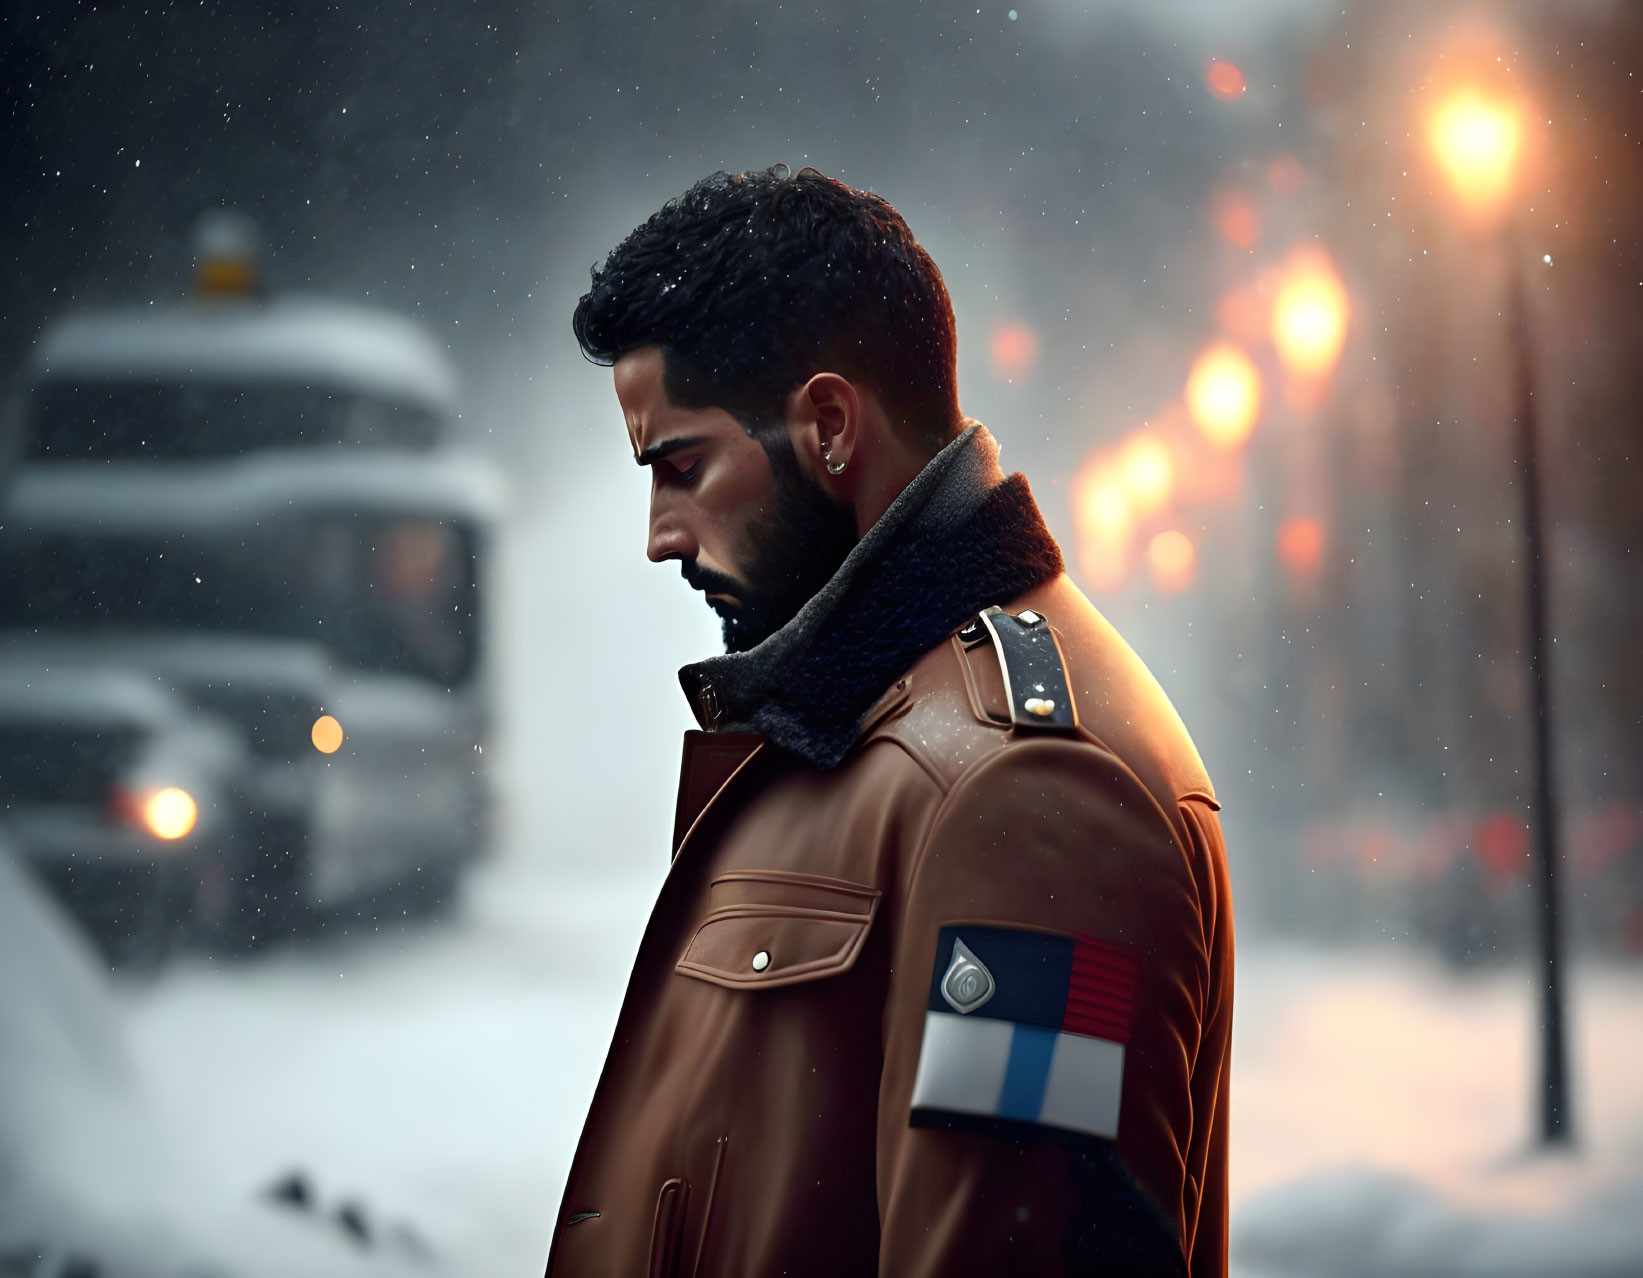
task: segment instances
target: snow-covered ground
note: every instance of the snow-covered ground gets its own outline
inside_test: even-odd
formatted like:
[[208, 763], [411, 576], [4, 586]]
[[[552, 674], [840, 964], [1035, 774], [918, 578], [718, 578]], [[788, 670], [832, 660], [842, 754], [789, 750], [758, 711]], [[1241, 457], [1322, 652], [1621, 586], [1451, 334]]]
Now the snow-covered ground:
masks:
[[[324, 1198], [366, 1194], [368, 1208], [410, 1218], [462, 1273], [481, 1277], [538, 1273], [565, 1171], [606, 1044], [652, 885], [598, 881], [575, 888], [564, 874], [500, 858], [476, 874], [457, 917], [224, 967], [187, 959], [154, 984], [126, 990], [139, 1064], [174, 1122], [197, 1130], [228, 1176], [250, 1177], [293, 1166], [309, 1169]], [[1643, 1272], [1643, 988], [1632, 971], [1582, 968], [1574, 981], [1580, 1153], [1544, 1158], [1528, 1155], [1532, 998], [1520, 973], [1454, 977], [1426, 960], [1385, 952], [1329, 954], [1250, 947], [1241, 959], [1234, 1097], [1235, 1270], [1245, 1275], [1632, 1274]]]
[[409, 1219], [457, 1273], [477, 1277], [540, 1274], [567, 1164], [595, 1083], [647, 907], [646, 892], [607, 886], [578, 891], [561, 878], [493, 862], [475, 875], [453, 920], [414, 924], [224, 966], [186, 957], [155, 983], [126, 990], [136, 1058], [167, 1122], [196, 1131], [204, 1154], [234, 1181], [258, 1184], [289, 1168], [307, 1171], [326, 1206], [357, 1197], [371, 1213]]
[[1627, 967], [1577, 966], [1571, 983], [1575, 1145], [1565, 1153], [1536, 1153], [1533, 1138], [1535, 997], [1521, 969], [1458, 977], [1428, 959], [1388, 952], [1327, 953], [1253, 950], [1241, 958], [1235, 1046], [1233, 1174], [1235, 1274], [1422, 1278], [1467, 1275], [1643, 1275], [1643, 973]]

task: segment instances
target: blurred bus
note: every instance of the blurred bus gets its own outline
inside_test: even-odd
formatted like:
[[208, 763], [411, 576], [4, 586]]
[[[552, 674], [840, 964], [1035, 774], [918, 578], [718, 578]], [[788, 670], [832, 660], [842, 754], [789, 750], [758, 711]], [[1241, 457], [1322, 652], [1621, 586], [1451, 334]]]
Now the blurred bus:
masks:
[[234, 281], [177, 306], [110, 310], [67, 318], [43, 334], [16, 402], [19, 464], [0, 510], [0, 656], [143, 670], [242, 733], [250, 764], [239, 781], [237, 831], [198, 886], [197, 907], [213, 927], [252, 942], [307, 914], [397, 887], [439, 902], [484, 843], [490, 798], [488, 659], [489, 552], [500, 511], [500, 476], [483, 459], [452, 449], [446, 435], [455, 415], [455, 379], [444, 356], [421, 329], [397, 316], [317, 299], [259, 298], [248, 271], [224, 271], [202, 255], [201, 278]]

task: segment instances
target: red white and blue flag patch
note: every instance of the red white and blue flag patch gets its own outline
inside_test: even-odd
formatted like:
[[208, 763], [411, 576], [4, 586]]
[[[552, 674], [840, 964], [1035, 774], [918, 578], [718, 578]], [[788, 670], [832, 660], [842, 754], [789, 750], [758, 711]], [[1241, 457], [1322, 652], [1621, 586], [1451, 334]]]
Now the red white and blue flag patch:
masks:
[[941, 928], [912, 1100], [911, 1122], [916, 1126], [949, 1125], [954, 1118], [1008, 1120], [1116, 1139], [1137, 966], [1125, 951], [1101, 942], [1023, 929], [986, 925], [958, 925]]

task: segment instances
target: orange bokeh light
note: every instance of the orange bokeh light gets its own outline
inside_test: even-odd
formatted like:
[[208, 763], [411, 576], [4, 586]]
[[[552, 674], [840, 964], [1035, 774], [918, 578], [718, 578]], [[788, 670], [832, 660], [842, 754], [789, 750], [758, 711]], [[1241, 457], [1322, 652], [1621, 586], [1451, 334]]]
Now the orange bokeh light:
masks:
[[1309, 249], [1293, 254], [1283, 271], [1273, 309], [1272, 338], [1280, 356], [1290, 370], [1307, 377], [1323, 378], [1334, 368], [1344, 344], [1350, 310], [1347, 293], [1327, 253]]
[[311, 740], [316, 749], [322, 753], [331, 754], [340, 749], [344, 739], [344, 732], [338, 720], [329, 714], [322, 714], [313, 724], [311, 730]]
[[1215, 59], [1210, 62], [1204, 71], [1204, 82], [1210, 93], [1220, 101], [1231, 102], [1238, 100], [1245, 94], [1247, 87], [1246, 80], [1241, 70], [1234, 64], [1223, 59]]
[[1225, 332], [1242, 343], [1253, 345], [1265, 339], [1268, 333], [1270, 317], [1270, 300], [1257, 285], [1247, 285], [1229, 292], [1217, 302], [1215, 313], [1217, 325]]
[[1287, 571], [1297, 578], [1310, 578], [1318, 572], [1322, 559], [1323, 536], [1320, 521], [1309, 517], [1294, 517], [1285, 521], [1278, 530], [1277, 546], [1280, 559]]
[[1490, 96], [1475, 87], [1457, 89], [1440, 101], [1429, 119], [1429, 138], [1440, 163], [1462, 203], [1476, 212], [1490, 212], [1501, 204], [1510, 192], [1522, 131], [1520, 108], [1503, 98]]
[[1130, 574], [1130, 551], [1128, 545], [1116, 545], [1098, 542], [1080, 542], [1077, 563], [1080, 580], [1085, 586], [1094, 591], [1115, 591], [1125, 586]]
[[1191, 539], [1178, 530], [1171, 529], [1158, 533], [1148, 545], [1147, 556], [1148, 567], [1153, 584], [1161, 591], [1173, 593], [1186, 589], [1191, 584], [1196, 564], [1196, 549]]
[[1118, 477], [1110, 468], [1103, 467], [1075, 490], [1075, 516], [1079, 522], [1081, 532], [1108, 541], [1122, 541], [1128, 537], [1133, 523], [1130, 507]]
[[1245, 441], [1253, 428], [1260, 410], [1261, 396], [1261, 378], [1252, 361], [1239, 347], [1224, 342], [1214, 344], [1201, 354], [1192, 366], [1185, 388], [1185, 398], [1190, 415], [1206, 438], [1219, 447], [1235, 448]]
[[1293, 155], [1283, 154], [1270, 159], [1267, 166], [1267, 182], [1273, 190], [1281, 194], [1293, 194], [1305, 184], [1306, 178], [1305, 170]]
[[142, 806], [143, 823], [153, 835], [164, 840], [173, 841], [184, 837], [194, 829], [198, 818], [198, 809], [195, 799], [186, 791], [177, 787], [165, 787], [147, 797]]
[[1499, 813], [1483, 821], [1474, 834], [1473, 845], [1479, 859], [1493, 875], [1508, 878], [1522, 877], [1527, 871], [1529, 848], [1527, 833], [1521, 818], [1511, 813]]
[[1118, 454], [1117, 471], [1128, 506], [1136, 513], [1144, 514], [1159, 510], [1169, 499], [1174, 482], [1175, 464], [1168, 447], [1157, 437], [1147, 432], [1138, 432], [1125, 441]]
[[1072, 485], [1072, 510], [1077, 538], [1077, 556], [1080, 575], [1091, 588], [1110, 589], [1122, 585], [1128, 573], [1129, 546], [1133, 525], [1133, 515], [1119, 468], [1096, 456], [1082, 468]]
[[1259, 234], [1259, 222], [1253, 205], [1248, 197], [1238, 192], [1225, 192], [1215, 201], [1213, 217], [1216, 231], [1227, 241], [1240, 248], [1247, 250], [1252, 248]]
[[1031, 374], [1036, 364], [1038, 349], [1036, 334], [1026, 323], [1012, 322], [996, 326], [991, 333], [990, 350], [993, 367], [997, 374], [1012, 381], [1022, 380]]

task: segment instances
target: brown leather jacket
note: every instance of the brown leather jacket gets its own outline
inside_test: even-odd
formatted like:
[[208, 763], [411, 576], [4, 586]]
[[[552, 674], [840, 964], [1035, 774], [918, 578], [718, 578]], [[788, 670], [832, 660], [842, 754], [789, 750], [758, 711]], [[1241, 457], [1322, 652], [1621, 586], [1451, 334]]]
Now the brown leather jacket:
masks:
[[[547, 1272], [557, 1278], [772, 1278], [776, 1275], [966, 1275], [1158, 1272], [1169, 1263], [1204, 1278], [1226, 1269], [1228, 1076], [1234, 942], [1225, 857], [1209, 778], [1174, 710], [1139, 660], [1064, 574], [1007, 601], [1006, 612], [1042, 614], [1058, 639], [1078, 724], [1056, 713], [1039, 726], [1006, 692], [1009, 664], [974, 624], [960, 627], [915, 661], [862, 718], [857, 739], [837, 768], [823, 769], [752, 734], [688, 733], [671, 870], [652, 914], [556, 1223]], [[970, 1120], [914, 1108], [922, 1053], [938, 1054], [927, 1027], [946, 1013], [938, 1000], [952, 936], [993, 936], [997, 929], [1113, 957], [1121, 1005], [1078, 1024], [1123, 1041], [1114, 1142], [1017, 1115]], [[1172, 1262], [1147, 1252], [1148, 1211], [1167, 1225]], [[1017, 970], [988, 972], [1002, 1002]], [[696, 699], [699, 718], [714, 715], [710, 689]]]

